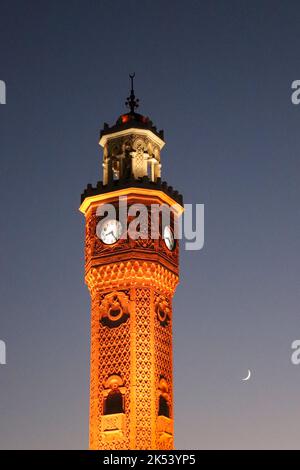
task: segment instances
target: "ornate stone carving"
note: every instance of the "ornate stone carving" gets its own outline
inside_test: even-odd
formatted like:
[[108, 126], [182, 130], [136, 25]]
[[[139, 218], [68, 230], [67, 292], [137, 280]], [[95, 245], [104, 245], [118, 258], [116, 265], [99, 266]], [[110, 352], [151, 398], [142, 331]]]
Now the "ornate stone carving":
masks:
[[160, 295], [156, 298], [155, 310], [157, 315], [157, 317], [161, 325], [164, 326], [168, 325], [169, 322], [171, 318], [171, 308], [169, 299], [166, 296]]
[[124, 438], [125, 432], [125, 425], [126, 421], [124, 413], [114, 414], [106, 415], [102, 416], [101, 429], [102, 433], [102, 437], [105, 442], [117, 441]]
[[157, 263], [134, 260], [136, 261], [116, 262], [115, 264], [101, 265], [90, 269], [86, 276], [86, 282], [92, 293], [110, 290], [117, 290], [121, 288], [127, 288], [139, 285], [142, 286], [148, 285], [161, 290], [164, 293], [173, 295], [178, 282], [178, 276]]
[[123, 292], [113, 291], [105, 296], [103, 300], [101, 301], [99, 309], [100, 320], [102, 324], [111, 327], [116, 327], [127, 320], [129, 316], [129, 297]]
[[157, 447], [162, 450], [168, 450], [172, 449], [173, 445], [173, 420], [167, 417], [163, 416], [158, 416], [157, 421]]
[[[131, 338], [131, 321], [130, 317], [125, 323], [121, 323], [118, 328], [108, 328], [99, 321], [99, 294], [92, 295], [91, 351], [91, 370], [90, 393], [90, 449], [122, 450], [130, 448], [130, 431], [132, 419], [130, 386], [131, 384], [132, 345]], [[109, 426], [112, 426], [111, 419], [106, 417], [112, 415], [104, 415], [104, 399], [112, 386], [112, 382], [117, 375], [122, 380], [118, 384], [120, 390], [123, 395], [124, 407], [124, 416], [117, 418], [120, 427], [116, 433], [113, 429], [105, 429]], [[110, 432], [104, 435], [105, 430]]]
[[[156, 427], [156, 441], [157, 449], [173, 449], [173, 371], [172, 348], [172, 315], [170, 311], [170, 321], [163, 326], [158, 316], [155, 316], [154, 323], [154, 339], [155, 371], [156, 407], [156, 414], [158, 417]], [[162, 394], [165, 397], [167, 401], [169, 409], [169, 418], [162, 416], [163, 417], [158, 416], [159, 406], [159, 399]], [[167, 302], [171, 310], [171, 297], [169, 297], [167, 301], [159, 292], [155, 292], [156, 306], [163, 298], [162, 303]]]
[[[103, 167], [105, 176], [104, 183], [108, 184], [109, 176], [113, 174], [116, 179], [126, 178], [132, 174], [135, 178], [143, 177], [147, 175], [151, 178], [151, 181], [156, 181], [160, 174], [160, 147], [156, 142], [156, 138], [148, 133], [143, 131], [133, 130], [129, 130], [126, 134], [110, 137], [104, 145]], [[125, 162], [126, 158], [131, 167], [128, 172], [128, 166]], [[150, 163], [153, 164], [154, 171], [151, 172]], [[112, 165], [112, 170], [111, 172], [108, 165]]]
[[152, 403], [152, 388], [154, 384], [151, 379], [152, 351], [153, 347], [151, 329], [151, 292], [149, 288], [147, 289], [137, 289], [135, 301], [136, 303], [136, 389], [136, 449], [152, 449], [152, 422], [153, 418]]

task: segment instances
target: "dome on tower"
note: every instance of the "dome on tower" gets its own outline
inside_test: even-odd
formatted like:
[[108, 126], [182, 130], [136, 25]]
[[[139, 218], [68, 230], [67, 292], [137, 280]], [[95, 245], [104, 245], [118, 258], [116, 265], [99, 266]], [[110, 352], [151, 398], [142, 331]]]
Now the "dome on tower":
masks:
[[100, 138], [105, 135], [124, 130], [132, 128], [142, 129], [149, 130], [159, 137], [160, 139], [164, 140], [164, 134], [163, 130], [157, 130], [156, 126], [154, 126], [150, 118], [135, 112], [136, 111], [130, 111], [130, 112], [120, 115], [115, 124], [110, 126], [105, 122], [103, 128], [100, 132]]
[[149, 130], [159, 137], [163, 141], [164, 137], [163, 129], [158, 131], [156, 127], [149, 118], [134, 111], [139, 107], [139, 99], [135, 97], [133, 86], [133, 81], [135, 74], [130, 75], [131, 83], [131, 92], [125, 103], [127, 107], [131, 110], [127, 113], [120, 115], [115, 124], [110, 126], [105, 122], [103, 128], [100, 132], [100, 139], [105, 135], [133, 128]]

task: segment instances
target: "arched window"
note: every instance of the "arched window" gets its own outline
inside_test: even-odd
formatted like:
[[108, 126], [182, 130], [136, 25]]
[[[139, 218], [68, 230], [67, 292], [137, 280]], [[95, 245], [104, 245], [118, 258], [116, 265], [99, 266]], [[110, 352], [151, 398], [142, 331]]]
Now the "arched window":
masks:
[[104, 414], [106, 415], [111, 414], [123, 413], [123, 398], [121, 393], [119, 389], [114, 389], [110, 391], [105, 400]]
[[162, 376], [161, 376], [158, 387], [158, 416], [163, 416], [167, 418], [171, 418], [170, 399], [169, 387], [166, 379]]
[[159, 400], [159, 408], [158, 415], [160, 416], [164, 416], [169, 418], [170, 417], [170, 413], [169, 406], [167, 399], [162, 395], [160, 395]]

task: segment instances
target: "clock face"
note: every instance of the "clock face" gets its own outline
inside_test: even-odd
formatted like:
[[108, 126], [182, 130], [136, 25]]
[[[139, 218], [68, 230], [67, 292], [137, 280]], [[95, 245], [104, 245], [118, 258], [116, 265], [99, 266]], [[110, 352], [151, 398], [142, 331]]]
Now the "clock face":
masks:
[[166, 245], [169, 250], [173, 250], [175, 243], [174, 236], [170, 226], [165, 226], [163, 234], [164, 241]]
[[119, 220], [112, 219], [103, 223], [100, 234], [101, 240], [106, 244], [110, 245], [118, 241], [121, 236], [122, 232], [122, 225]]

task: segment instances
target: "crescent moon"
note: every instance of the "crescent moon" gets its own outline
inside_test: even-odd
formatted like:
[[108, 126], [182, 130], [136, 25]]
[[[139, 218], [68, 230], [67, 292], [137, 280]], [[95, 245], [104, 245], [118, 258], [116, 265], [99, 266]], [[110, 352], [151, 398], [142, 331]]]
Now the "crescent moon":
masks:
[[250, 379], [251, 375], [251, 370], [248, 370], [248, 374], [247, 377], [242, 379], [244, 381], [248, 381]]

